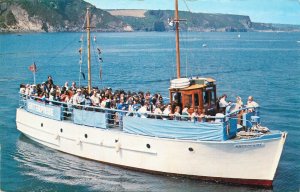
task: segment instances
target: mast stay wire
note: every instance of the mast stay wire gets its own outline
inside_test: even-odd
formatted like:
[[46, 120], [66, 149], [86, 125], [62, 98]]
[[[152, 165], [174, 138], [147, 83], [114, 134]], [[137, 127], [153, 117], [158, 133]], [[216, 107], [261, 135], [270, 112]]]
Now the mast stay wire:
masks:
[[[96, 63], [99, 63], [99, 76], [101, 83], [101, 87], [103, 88], [102, 72], [102, 64], [103, 60], [101, 56], [101, 50], [102, 52], [101, 48], [99, 48], [96, 42], [94, 41], [96, 40], [92, 41], [92, 44], [94, 56], [95, 60], [99, 62]], [[95, 44], [98, 50], [98, 54], [96, 54]]]
[[[185, 65], [186, 69], [185, 72], [185, 76], [187, 79], [188, 75], [189, 60], [188, 56], [189, 58], [188, 54], [190, 51], [190, 47], [188, 46], [189, 44], [188, 39], [189, 41], [189, 24], [187, 19], [186, 22], [186, 29], [185, 33], [186, 32], [185, 36], [186, 38], [184, 42], [185, 50], [186, 48], [185, 55], [185, 61], [186, 67]], [[186, 1], [187, 0], [182, 0], [184, 3], [189, 13], [191, 13], [191, 11]], [[191, 75], [192, 77], [192, 74]]]
[[[68, 50], [67, 49], [70, 45], [74, 43], [74, 39], [75, 41], [78, 37], [76, 36], [75, 38], [71, 40], [68, 44], [61, 49], [62, 50], [57, 51], [57, 55], [56, 53], [55, 56], [49, 57], [49, 59], [44, 61], [44, 63], [50, 63], [55, 59], [59, 57], [57, 56], [61, 56], [64, 52], [64, 50]], [[41, 69], [41, 67], [39, 67], [39, 72]], [[42, 61], [41, 63], [43, 63]]]

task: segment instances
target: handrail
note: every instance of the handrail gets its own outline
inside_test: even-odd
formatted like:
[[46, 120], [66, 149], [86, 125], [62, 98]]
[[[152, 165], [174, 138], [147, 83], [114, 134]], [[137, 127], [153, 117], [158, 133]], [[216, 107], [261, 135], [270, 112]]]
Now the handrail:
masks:
[[253, 109], [254, 111], [258, 111], [255, 109], [259, 109], [259, 107], [245, 107], [241, 108], [237, 110], [235, 110], [225, 115], [225, 117], [230, 117], [232, 115], [240, 113], [242, 111]]

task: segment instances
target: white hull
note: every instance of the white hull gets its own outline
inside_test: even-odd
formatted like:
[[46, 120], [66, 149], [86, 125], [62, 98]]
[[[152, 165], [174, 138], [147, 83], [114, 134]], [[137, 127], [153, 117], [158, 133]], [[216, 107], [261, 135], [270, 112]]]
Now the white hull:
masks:
[[283, 148], [286, 137], [284, 132], [281, 138], [274, 139], [250, 141], [232, 140], [221, 142], [195, 141], [185, 141], [128, 134], [116, 129], [111, 129], [107, 130], [79, 125], [64, 121], [58, 121], [42, 117], [28, 112], [23, 109], [17, 109], [17, 116], [16, 120], [18, 130], [37, 142], [57, 150], [81, 157], [112, 164], [152, 172], [183, 175], [188, 176], [229, 181], [244, 184], [249, 184], [271, 186], [276, 171]]

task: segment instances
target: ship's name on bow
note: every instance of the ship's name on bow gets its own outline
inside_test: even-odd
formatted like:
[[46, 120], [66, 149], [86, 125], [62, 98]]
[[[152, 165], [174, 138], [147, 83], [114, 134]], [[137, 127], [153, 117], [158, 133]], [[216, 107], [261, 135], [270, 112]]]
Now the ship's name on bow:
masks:
[[263, 147], [266, 145], [263, 143], [252, 143], [248, 144], [237, 144], [233, 146], [236, 148], [254, 148]]

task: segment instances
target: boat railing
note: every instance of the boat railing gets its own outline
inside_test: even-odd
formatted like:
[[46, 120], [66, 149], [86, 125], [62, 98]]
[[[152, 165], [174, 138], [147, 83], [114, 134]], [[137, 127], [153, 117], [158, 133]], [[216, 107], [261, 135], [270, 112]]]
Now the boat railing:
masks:
[[230, 107], [229, 105], [229, 109], [227, 113], [226, 112], [226, 117], [231, 117], [237, 115], [241, 113], [245, 113], [252, 112], [255, 113], [253, 114], [259, 116], [259, 107], [247, 107], [245, 106], [237, 110], [230, 110], [231, 105]]
[[[229, 118], [234, 118], [235, 115], [242, 111], [248, 110], [252, 108], [243, 108], [237, 111], [232, 112], [222, 116], [212, 116], [206, 115], [202, 117], [192, 117], [188, 115], [170, 115], [150, 113], [141, 113], [137, 111], [131, 111], [105, 108], [94, 106], [82, 105], [50, 100], [49, 99], [41, 98], [35, 96], [31, 96], [20, 94], [20, 102], [19, 100], [20, 107], [27, 109], [27, 100], [36, 101], [36, 103], [47, 106], [54, 106], [60, 108], [60, 120], [71, 121], [80, 123], [80, 120], [74, 118], [74, 111], [76, 112], [85, 111], [85, 113], [81, 113], [82, 116], [88, 117], [89, 114], [99, 113], [104, 114], [105, 118], [105, 128], [118, 128], [123, 129], [123, 117], [126, 116], [155, 119], [177, 121], [191, 121], [196, 123], [201, 122], [218, 123], [227, 122]], [[90, 126], [94, 126], [97, 122], [92, 122]], [[93, 121], [93, 118], [87, 118]]]

